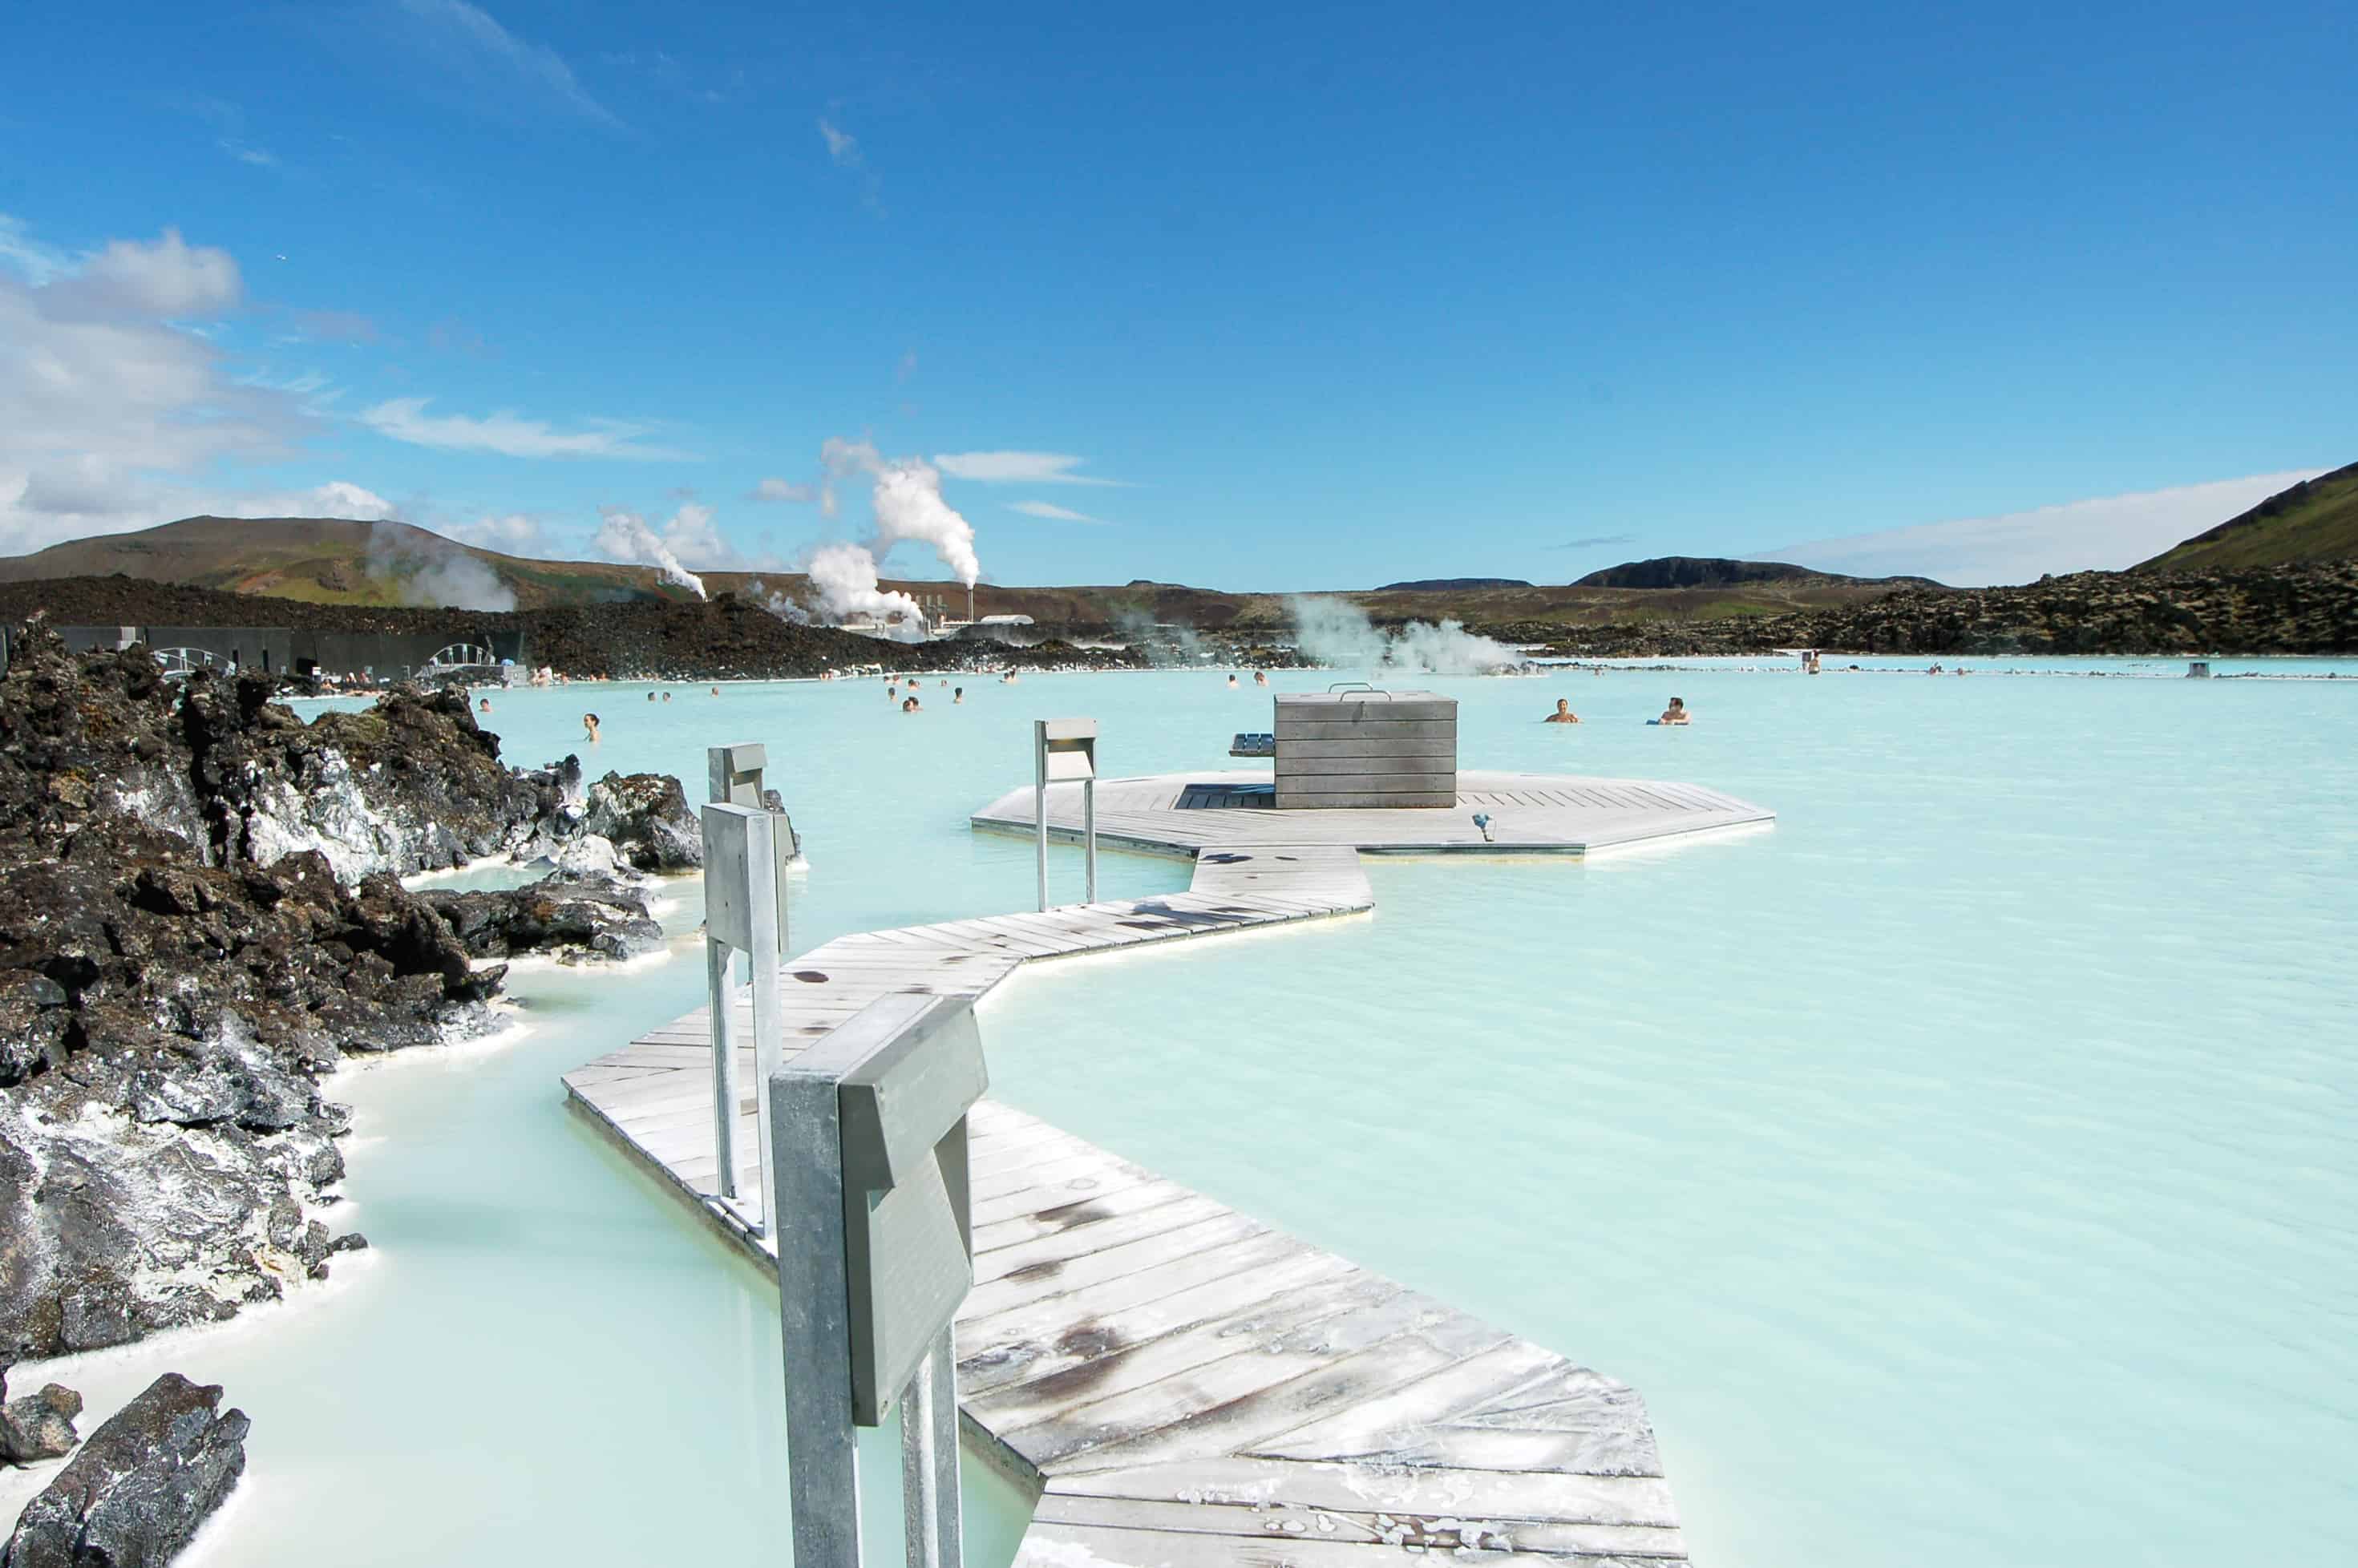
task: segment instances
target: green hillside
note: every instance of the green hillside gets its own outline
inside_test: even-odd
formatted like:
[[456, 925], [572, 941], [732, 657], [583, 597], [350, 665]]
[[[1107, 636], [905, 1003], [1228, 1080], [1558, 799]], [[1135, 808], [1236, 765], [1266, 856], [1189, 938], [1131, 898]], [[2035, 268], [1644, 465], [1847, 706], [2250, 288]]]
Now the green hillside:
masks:
[[2132, 569], [2142, 571], [2225, 570], [2358, 558], [2358, 463], [2353, 463], [2279, 492], [2244, 514], [2188, 540]]

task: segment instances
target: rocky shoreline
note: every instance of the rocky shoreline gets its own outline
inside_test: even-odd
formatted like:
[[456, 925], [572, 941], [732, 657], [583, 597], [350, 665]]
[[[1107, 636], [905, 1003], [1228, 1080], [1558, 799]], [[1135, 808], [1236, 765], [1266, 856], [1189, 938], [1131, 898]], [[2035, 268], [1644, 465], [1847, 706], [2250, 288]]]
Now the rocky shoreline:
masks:
[[[526, 951], [625, 957], [661, 940], [633, 877], [701, 863], [700, 836], [676, 780], [611, 774], [584, 789], [577, 761], [524, 772], [506, 766], [460, 697], [396, 689], [371, 709], [300, 721], [258, 679], [164, 681], [144, 649], [75, 657], [38, 625], [21, 629], [0, 692], [0, 1373], [16, 1361], [120, 1346], [168, 1328], [219, 1321], [328, 1273], [333, 1255], [366, 1243], [330, 1226], [350, 1113], [321, 1097], [319, 1083], [345, 1059], [433, 1044], [489, 1030], [505, 966], [477, 961]], [[493, 856], [569, 867], [531, 888], [494, 893], [406, 891], [397, 877]]]
[[2020, 586], [1966, 589], [1905, 588], [1861, 603], [1791, 614], [1614, 625], [1572, 630], [1537, 623], [1476, 628], [1492, 636], [1544, 643], [1550, 655], [1571, 657], [1628, 657], [1748, 654], [1804, 646], [1831, 654], [2125, 655], [2332, 654], [2358, 652], [2358, 561], [2182, 574], [2083, 572]]

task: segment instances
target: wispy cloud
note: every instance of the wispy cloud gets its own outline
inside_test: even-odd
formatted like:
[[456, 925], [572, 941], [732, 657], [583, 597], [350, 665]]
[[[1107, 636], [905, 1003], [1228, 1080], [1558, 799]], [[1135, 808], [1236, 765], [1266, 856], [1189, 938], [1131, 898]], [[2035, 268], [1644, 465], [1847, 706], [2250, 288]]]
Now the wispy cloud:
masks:
[[1109, 520], [1040, 501], [1024, 501], [1009, 504], [1008, 510], [1035, 517], [1053, 520], [1093, 524], [1105, 524]]
[[579, 430], [561, 430], [541, 420], [525, 418], [507, 409], [480, 418], [462, 415], [429, 416], [426, 397], [387, 400], [360, 412], [360, 422], [392, 439], [443, 450], [492, 452], [516, 458], [577, 457], [654, 460], [687, 460], [692, 454], [639, 441], [649, 427], [612, 419], [590, 419]]
[[38, 287], [70, 268], [71, 262], [66, 253], [34, 240], [20, 219], [0, 212], [0, 265], [17, 274], [25, 281]]
[[1638, 535], [1622, 533], [1620, 535], [1588, 536], [1566, 541], [1545, 547], [1559, 550], [1583, 549], [1624, 545], [1636, 542]]
[[325, 427], [317, 416], [326, 384], [311, 374], [279, 379], [254, 368], [242, 373], [191, 325], [190, 316], [236, 311], [245, 304], [238, 268], [224, 251], [188, 243], [171, 231], [155, 241], [118, 240], [93, 253], [72, 255], [40, 243], [16, 222], [0, 219], [0, 553], [36, 548], [62, 539], [136, 528], [187, 515], [387, 517], [394, 508], [383, 496], [344, 479], [309, 488], [251, 488], [222, 481], [221, 470], [282, 461], [300, 453], [304, 438]]
[[818, 485], [808, 483], [798, 483], [776, 477], [764, 477], [745, 498], [758, 503], [808, 504], [819, 500]]
[[288, 318], [297, 336], [308, 341], [353, 345], [375, 343], [379, 336], [375, 323], [367, 316], [350, 311], [298, 308], [288, 311]]
[[1124, 482], [1071, 471], [1087, 460], [1076, 456], [1044, 452], [1003, 450], [935, 455], [934, 465], [954, 478], [986, 483], [1054, 483], [1119, 487]]
[[880, 218], [885, 216], [880, 177], [870, 167], [856, 137], [826, 117], [820, 117], [817, 124], [831, 161], [839, 168], [857, 174], [860, 179], [862, 190], [861, 204], [871, 213]]
[[481, 332], [454, 318], [444, 318], [430, 324], [427, 335], [427, 345], [435, 351], [461, 353], [478, 357], [492, 357], [495, 351]]
[[511, 108], [517, 90], [576, 117], [612, 128], [622, 123], [584, 87], [567, 60], [551, 48], [517, 37], [486, 11], [463, 0], [392, 0], [394, 11], [406, 25], [411, 44], [425, 55], [429, 65], [464, 87], [507, 93]]
[[1921, 575], [1960, 587], [2032, 581], [2043, 574], [2125, 568], [2146, 559], [2321, 471], [2311, 469], [2268, 473], [2154, 491], [2083, 500], [1996, 516], [1961, 519], [1795, 544], [1755, 554], [1748, 558], [1783, 560], [1816, 568], [1865, 576]]
[[544, 536], [541, 520], [531, 514], [486, 514], [472, 521], [442, 526], [440, 530], [445, 535], [464, 543], [513, 555], [528, 555], [540, 546]]
[[253, 167], [275, 169], [279, 164], [278, 157], [265, 148], [227, 137], [217, 139], [218, 147], [236, 160]]

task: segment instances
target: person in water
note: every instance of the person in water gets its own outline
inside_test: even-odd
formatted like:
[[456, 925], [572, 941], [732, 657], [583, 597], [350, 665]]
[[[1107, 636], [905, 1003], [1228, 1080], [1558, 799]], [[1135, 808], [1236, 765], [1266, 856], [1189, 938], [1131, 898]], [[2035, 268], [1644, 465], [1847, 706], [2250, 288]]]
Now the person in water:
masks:
[[953, 695], [953, 705], [961, 705], [963, 701], [963, 687], [954, 688]]
[[1555, 711], [1546, 716], [1542, 722], [1574, 724], [1581, 722], [1578, 716], [1571, 711], [1568, 705], [1568, 699], [1559, 698], [1556, 703]]
[[667, 690], [662, 694], [662, 701], [668, 704], [672, 699], [672, 694]]
[[1227, 678], [1227, 685], [1228, 688], [1235, 689], [1238, 687], [1238, 679], [1235, 674], [1230, 674]]
[[921, 711], [919, 700], [912, 696], [903, 699], [901, 706], [903, 713], [915, 713]]
[[646, 699], [651, 705], [656, 701], [656, 695], [652, 689], [646, 693]]
[[600, 718], [595, 712], [584, 713], [583, 721], [586, 739], [595, 744], [600, 739]]
[[1255, 670], [1254, 675], [1254, 682], [1256, 686], [1266, 687], [1269, 683], [1266, 672], [1261, 670]]
[[716, 685], [710, 687], [710, 695], [716, 697], [720, 696], [720, 688]]
[[491, 702], [487, 697], [479, 700], [479, 712], [485, 714], [492, 713], [492, 707]]
[[1682, 697], [1674, 697], [1669, 699], [1669, 705], [1658, 722], [1663, 725], [1687, 725], [1690, 721], [1690, 716]]

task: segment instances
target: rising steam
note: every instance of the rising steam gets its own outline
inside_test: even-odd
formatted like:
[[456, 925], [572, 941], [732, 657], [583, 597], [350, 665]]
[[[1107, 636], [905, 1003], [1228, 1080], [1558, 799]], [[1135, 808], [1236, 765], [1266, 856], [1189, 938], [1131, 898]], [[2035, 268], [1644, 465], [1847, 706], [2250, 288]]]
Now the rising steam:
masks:
[[920, 458], [885, 458], [871, 442], [828, 438], [820, 457], [826, 476], [821, 492], [822, 513], [836, 515], [836, 481], [863, 476], [872, 481], [873, 535], [863, 544], [828, 544], [815, 553], [807, 568], [824, 617], [837, 622], [854, 615], [871, 615], [897, 625], [896, 634], [922, 636], [925, 620], [914, 599], [906, 593], [879, 589], [879, 561], [901, 542], [927, 544], [958, 580], [971, 589], [980, 573], [973, 526], [943, 499], [940, 471]]
[[387, 585], [401, 604], [488, 611], [507, 611], [516, 609], [517, 599], [491, 566], [460, 546], [426, 531], [372, 526], [364, 566], [367, 575]]
[[1394, 633], [1376, 628], [1363, 611], [1343, 599], [1296, 596], [1288, 600], [1300, 650], [1307, 656], [1336, 667], [1452, 675], [1487, 675], [1519, 664], [1520, 653], [1505, 643], [1466, 632], [1458, 621], [1444, 621], [1437, 625], [1413, 621]]
[[903, 591], [880, 589], [875, 559], [869, 550], [857, 545], [836, 544], [821, 546], [813, 554], [806, 571], [827, 618], [838, 622], [856, 615], [870, 616], [887, 625], [897, 641], [924, 641], [927, 622], [915, 599]]
[[702, 580], [684, 568], [671, 547], [640, 515], [612, 506], [601, 508], [602, 520], [594, 546], [611, 560], [654, 567], [663, 579], [686, 589], [700, 599], [708, 598]]

